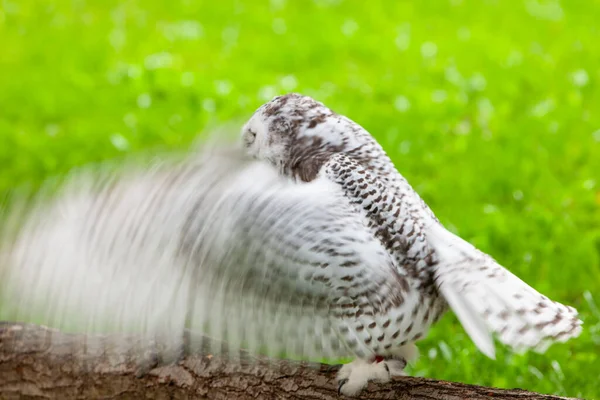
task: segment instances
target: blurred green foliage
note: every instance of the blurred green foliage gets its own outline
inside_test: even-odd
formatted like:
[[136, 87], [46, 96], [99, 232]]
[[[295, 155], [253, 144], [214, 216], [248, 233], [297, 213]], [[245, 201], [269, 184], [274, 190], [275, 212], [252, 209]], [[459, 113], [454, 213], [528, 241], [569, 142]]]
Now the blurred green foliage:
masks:
[[599, 0], [542, 1], [456, 0], [417, 2], [317, 0], [223, 1], [183, 0], [159, 1], [71, 0], [67, 1], [1, 0], [0, 11], [0, 193], [26, 181], [35, 182], [86, 163], [115, 158], [143, 150], [184, 149], [208, 126], [248, 118], [254, 109], [277, 94], [293, 91], [311, 95], [363, 125], [378, 138], [398, 167], [447, 225], [551, 298], [578, 307], [585, 322], [582, 337], [552, 348], [545, 354], [513, 355], [501, 348], [496, 362], [480, 355], [454, 317], [449, 314], [421, 344], [422, 358], [410, 371], [416, 375], [503, 387], [520, 387], [543, 392], [600, 399], [600, 314], [593, 301], [600, 302], [600, 51]]

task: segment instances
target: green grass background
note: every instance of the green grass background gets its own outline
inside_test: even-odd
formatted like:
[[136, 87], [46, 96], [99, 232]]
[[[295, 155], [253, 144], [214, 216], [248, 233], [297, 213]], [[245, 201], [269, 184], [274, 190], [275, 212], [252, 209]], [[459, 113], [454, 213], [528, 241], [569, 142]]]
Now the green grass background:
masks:
[[600, 313], [593, 299], [600, 308], [600, 164], [600, 0], [541, 1], [455, 0], [418, 2], [314, 0], [231, 1], [173, 0], [169, 1], [59, 0], [55, 1], [1, 0], [0, 5], [0, 194], [24, 182], [36, 182], [79, 165], [153, 149], [185, 149], [207, 126], [248, 118], [254, 109], [277, 94], [296, 91], [313, 96], [363, 125], [377, 137], [399, 168], [443, 222], [551, 298], [578, 307], [585, 322], [581, 338], [551, 348], [545, 355], [529, 354], [518, 356], [501, 349], [495, 362], [479, 353], [451, 314], [446, 317], [420, 345], [422, 357], [411, 371], [415, 375], [502, 387], [521, 387], [536, 391], [600, 399]]

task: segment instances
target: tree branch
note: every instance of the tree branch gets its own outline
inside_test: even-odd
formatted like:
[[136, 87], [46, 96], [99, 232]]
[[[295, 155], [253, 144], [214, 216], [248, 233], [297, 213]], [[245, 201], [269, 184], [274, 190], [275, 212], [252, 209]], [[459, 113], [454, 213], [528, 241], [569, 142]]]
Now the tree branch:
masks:
[[[276, 361], [253, 357], [232, 363], [207, 354], [200, 356], [188, 356], [177, 364], [154, 368], [142, 377], [137, 377], [135, 363], [125, 350], [117, 357], [108, 356], [102, 352], [95, 354], [91, 349], [102, 348], [101, 342], [106, 343], [106, 336], [86, 336], [64, 333], [45, 327], [27, 324], [0, 322], [0, 399], [137, 399], [141, 398], [170, 399], [322, 399], [338, 399], [335, 374], [339, 366], [303, 363], [292, 361]], [[370, 384], [360, 397], [366, 399], [486, 399], [492, 397], [497, 399], [544, 400], [565, 398], [534, 393], [517, 389], [511, 390], [497, 389], [421, 378], [405, 377], [396, 379], [387, 384]], [[127, 349], [134, 341], [135, 337], [120, 337], [120, 348]], [[83, 352], [89, 355], [79, 357]]]

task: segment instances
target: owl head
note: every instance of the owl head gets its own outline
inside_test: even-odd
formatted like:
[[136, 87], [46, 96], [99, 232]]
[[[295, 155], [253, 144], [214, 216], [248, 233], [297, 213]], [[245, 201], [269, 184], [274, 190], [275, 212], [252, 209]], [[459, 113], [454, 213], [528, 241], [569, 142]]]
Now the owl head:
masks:
[[355, 133], [362, 128], [352, 121], [335, 113], [323, 104], [309, 97], [294, 93], [276, 97], [258, 109], [242, 129], [242, 139], [249, 155], [258, 159], [264, 160], [274, 165], [285, 175], [305, 181], [310, 181], [316, 177], [321, 167], [334, 153], [350, 151], [360, 145]]

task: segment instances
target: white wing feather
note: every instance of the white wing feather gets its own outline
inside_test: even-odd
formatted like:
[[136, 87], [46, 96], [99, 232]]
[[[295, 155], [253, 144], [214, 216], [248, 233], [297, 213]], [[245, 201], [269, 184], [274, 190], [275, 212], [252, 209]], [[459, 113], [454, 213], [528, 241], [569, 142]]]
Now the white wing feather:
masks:
[[[337, 320], [331, 316], [342, 307], [346, 298], [370, 287], [372, 295], [381, 300], [386, 294], [385, 282], [391, 270], [392, 261], [336, 187], [324, 180], [298, 186], [282, 178], [269, 165], [247, 160], [235, 153], [208, 155], [175, 166], [169, 165], [146, 169], [132, 169], [122, 174], [79, 174], [69, 179], [56, 196], [43, 196], [29, 203], [26, 213], [14, 206], [7, 211], [16, 228], [5, 231], [0, 254], [0, 291], [14, 318], [82, 332], [129, 331], [146, 335], [148, 340], [164, 342], [175, 354], [161, 355], [164, 359], [174, 358], [182, 343], [185, 328], [227, 342], [229, 346], [305, 358], [339, 357], [351, 354], [337, 335]], [[360, 278], [351, 283], [341, 278], [350, 275]]]
[[563, 342], [580, 334], [582, 324], [575, 309], [550, 300], [494, 261], [491, 257], [481, 252], [467, 242], [443, 228], [440, 224], [430, 223], [426, 232], [430, 245], [434, 248], [439, 259], [439, 263], [436, 268], [436, 282], [441, 292], [446, 298], [467, 332], [481, 351], [493, 359], [495, 354], [493, 342], [490, 333], [495, 333], [500, 341], [518, 351], [522, 351], [531, 348], [542, 353], [554, 341]]

